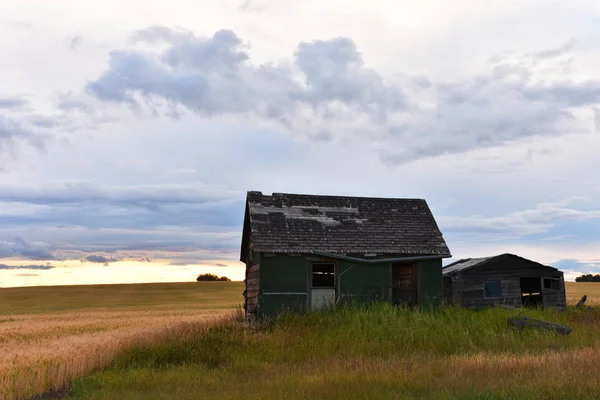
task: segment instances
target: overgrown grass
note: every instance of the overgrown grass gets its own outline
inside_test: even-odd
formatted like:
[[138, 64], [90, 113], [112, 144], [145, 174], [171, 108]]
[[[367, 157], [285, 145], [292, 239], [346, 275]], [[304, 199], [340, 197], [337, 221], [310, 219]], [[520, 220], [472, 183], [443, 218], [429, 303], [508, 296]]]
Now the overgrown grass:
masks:
[[476, 311], [453, 308], [417, 312], [382, 304], [369, 306], [355, 306], [305, 315], [285, 314], [276, 319], [248, 328], [237, 320], [230, 320], [208, 329], [189, 325], [173, 334], [167, 341], [138, 346], [124, 353], [107, 369], [76, 381], [71, 390], [73, 397], [81, 399], [198, 399], [277, 399], [336, 398], [369, 399], [539, 399], [595, 399], [600, 391], [600, 364], [600, 313], [571, 309], [567, 312], [533, 310], [525, 312], [528, 316], [573, 326], [573, 333], [565, 337], [554, 333], [531, 330], [520, 331], [508, 328], [506, 321], [515, 311], [496, 309]]

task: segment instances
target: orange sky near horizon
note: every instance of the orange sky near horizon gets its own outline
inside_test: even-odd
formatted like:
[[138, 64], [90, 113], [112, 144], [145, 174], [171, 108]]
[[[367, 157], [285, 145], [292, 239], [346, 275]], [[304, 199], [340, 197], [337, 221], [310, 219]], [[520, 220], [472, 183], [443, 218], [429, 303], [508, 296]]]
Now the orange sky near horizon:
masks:
[[[191, 265], [170, 265], [170, 260], [154, 260], [150, 262], [128, 261], [121, 261], [111, 262], [106, 266], [100, 263], [82, 263], [78, 260], [70, 260], [68, 261], [54, 261], [49, 264], [55, 267], [51, 269], [0, 269], [0, 288], [35, 286], [103, 284], [147, 283], [158, 282], [179, 282], [194, 281], [199, 274], [206, 273], [211, 273], [221, 276], [226, 276], [235, 281], [244, 281], [245, 274], [243, 265], [239, 262], [233, 263], [229, 260], [219, 261], [223, 266], [195, 264]], [[10, 266], [46, 265], [46, 262], [33, 262], [29, 260], [3, 259], [1, 263]]]

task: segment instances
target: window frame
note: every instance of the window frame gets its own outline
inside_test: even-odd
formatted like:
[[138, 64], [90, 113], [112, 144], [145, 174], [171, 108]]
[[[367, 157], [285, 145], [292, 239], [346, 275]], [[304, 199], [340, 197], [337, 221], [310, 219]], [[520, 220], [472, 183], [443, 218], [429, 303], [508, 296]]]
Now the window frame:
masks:
[[[337, 266], [335, 262], [311, 262], [310, 279], [310, 287], [318, 289], [337, 289]], [[319, 285], [315, 286], [315, 274], [314, 267], [320, 265], [331, 265], [333, 270], [331, 274], [333, 279], [331, 286], [327, 286]]]
[[[559, 291], [562, 289], [561, 278], [545, 277], [543, 279], [542, 286], [542, 290], [555, 290]], [[556, 288], [553, 288], [551, 284], [550, 287], [546, 287], [546, 281], [552, 282], [556, 282]]]
[[[485, 280], [483, 283], [483, 294], [485, 299], [495, 299], [502, 298], [502, 286], [501, 281], [502, 280], [499, 279], [495, 280]], [[498, 287], [498, 296], [489, 296], [487, 295], [486, 284], [488, 284], [489, 283], [497, 283]]]

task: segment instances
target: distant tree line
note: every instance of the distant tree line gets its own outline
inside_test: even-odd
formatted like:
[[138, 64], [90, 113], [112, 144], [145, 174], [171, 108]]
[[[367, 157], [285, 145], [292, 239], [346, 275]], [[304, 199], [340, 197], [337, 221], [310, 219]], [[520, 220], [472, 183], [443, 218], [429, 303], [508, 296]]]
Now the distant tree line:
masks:
[[578, 277], [576, 277], [575, 281], [578, 282], [600, 282], [600, 274], [593, 275], [591, 274], [585, 274]]
[[232, 280], [225, 276], [220, 277], [214, 274], [208, 273], [204, 274], [200, 274], [196, 279], [198, 282], [213, 281], [230, 281]]

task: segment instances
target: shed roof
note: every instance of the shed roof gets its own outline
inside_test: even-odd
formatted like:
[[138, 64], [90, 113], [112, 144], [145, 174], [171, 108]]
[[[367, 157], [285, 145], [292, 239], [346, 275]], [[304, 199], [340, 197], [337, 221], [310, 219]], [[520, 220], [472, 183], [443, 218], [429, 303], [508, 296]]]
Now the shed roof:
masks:
[[556, 268], [538, 263], [534, 261], [523, 258], [516, 255], [506, 253], [498, 255], [489, 257], [475, 258], [469, 258], [461, 259], [448, 265], [444, 266], [442, 270], [443, 276], [449, 276], [475, 268], [476, 268], [490, 261], [498, 259], [502, 257], [512, 257], [524, 260], [529, 263], [537, 264], [538, 266], [556, 271], [559, 271]]
[[450, 256], [450, 252], [431, 212], [425, 200], [419, 199], [375, 198], [273, 193], [272, 195], [264, 195], [260, 192], [248, 192], [242, 251], [243, 261], [250, 234], [254, 251], [278, 253], [306, 253], [312, 251], [319, 251], [342, 254], [360, 254], [367, 253], [405, 255], [438, 255], [442, 257]]

